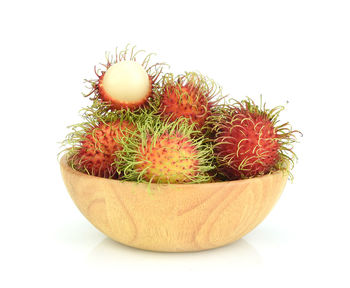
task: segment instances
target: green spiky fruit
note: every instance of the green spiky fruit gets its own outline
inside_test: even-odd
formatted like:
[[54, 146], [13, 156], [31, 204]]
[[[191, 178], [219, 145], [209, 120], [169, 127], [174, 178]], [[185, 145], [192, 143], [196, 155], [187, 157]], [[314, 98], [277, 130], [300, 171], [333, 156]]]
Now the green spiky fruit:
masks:
[[[118, 160], [116, 165], [124, 172], [124, 179], [131, 181], [159, 183], [191, 183], [208, 182], [211, 178], [207, 172], [213, 169], [212, 163], [213, 159], [212, 148], [209, 144], [205, 144], [203, 138], [199, 136], [199, 132], [194, 129], [194, 124], [190, 125], [186, 119], [179, 119], [175, 122], [170, 123], [161, 121], [159, 117], [142, 123], [137, 123], [137, 128], [131, 138], [124, 138], [124, 150], [117, 152]], [[193, 138], [194, 134], [198, 136]]]
[[107, 63], [102, 65], [102, 69], [98, 70], [95, 68], [96, 80], [86, 80], [91, 86], [91, 91], [84, 96], [93, 95], [91, 99], [103, 104], [108, 104], [110, 108], [114, 110], [127, 109], [134, 110], [140, 107], [147, 106], [149, 99], [153, 97], [154, 91], [156, 89], [158, 79], [163, 70], [164, 63], [157, 63], [150, 66], [150, 59], [152, 54], [147, 55], [142, 62], [136, 62], [136, 55], [144, 51], [135, 51], [135, 47], [130, 48], [127, 44], [125, 49], [115, 54], [115, 57], [107, 55]]
[[296, 141], [295, 134], [296, 131], [292, 131], [288, 123], [278, 125], [278, 116], [283, 107], [279, 107], [269, 110], [264, 107], [259, 107], [249, 98], [247, 99], [225, 107], [217, 117], [214, 117], [215, 127], [217, 134], [215, 141], [215, 150], [219, 164], [221, 173], [231, 180], [243, 178], [249, 178], [266, 174], [272, 171], [287, 168], [286, 161], [293, 161], [294, 154], [291, 145]]
[[221, 96], [221, 89], [211, 80], [197, 73], [191, 72], [193, 73], [186, 73], [175, 77], [169, 73], [163, 76], [163, 87], [160, 93], [160, 107], [159, 109], [163, 119], [170, 118], [171, 121], [174, 121], [180, 117], [184, 117], [189, 119], [190, 123], [194, 123], [197, 128], [202, 128], [205, 124], [207, 119], [211, 114], [212, 106], [221, 99], [214, 100], [214, 97]]

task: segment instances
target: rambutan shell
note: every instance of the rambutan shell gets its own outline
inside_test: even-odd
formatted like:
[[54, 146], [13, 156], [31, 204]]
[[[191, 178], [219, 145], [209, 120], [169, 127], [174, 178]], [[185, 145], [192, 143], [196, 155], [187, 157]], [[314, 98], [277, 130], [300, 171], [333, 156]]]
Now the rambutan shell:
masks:
[[271, 171], [271, 170], [279, 160], [279, 151], [280, 145], [278, 141], [278, 136], [273, 125], [270, 120], [263, 115], [255, 114], [242, 110], [235, 113], [221, 122], [219, 126], [220, 128], [218, 136], [215, 140], [215, 151], [218, 156], [221, 172], [231, 179], [247, 178], [265, 174]]
[[180, 117], [184, 117], [190, 120], [190, 123], [195, 123], [197, 127], [202, 127], [210, 114], [211, 104], [206, 97], [206, 95], [196, 87], [189, 85], [180, 86], [176, 84], [175, 86], [168, 85], [164, 90], [163, 95], [161, 99], [161, 105], [160, 109], [161, 113], [164, 118], [170, 117], [171, 120], [174, 121]]
[[101, 123], [97, 126], [93, 128], [86, 134], [85, 139], [82, 140], [80, 149], [76, 155], [73, 155], [72, 160], [74, 167], [79, 170], [86, 172], [91, 175], [108, 178], [116, 176], [116, 167], [112, 166], [115, 159], [115, 152], [123, 148], [117, 141], [135, 128], [131, 123], [125, 121], [121, 122], [119, 120], [112, 123]]
[[149, 136], [145, 147], [139, 147], [140, 153], [136, 160], [139, 163], [134, 168], [140, 172], [146, 169], [146, 173], [142, 173], [144, 181], [150, 181], [154, 183], [183, 183], [190, 182], [192, 178], [198, 175], [198, 160], [193, 155], [198, 153], [195, 146], [191, 144], [190, 139], [185, 138], [181, 135], [173, 135], [165, 134], [160, 136], [154, 144], [151, 136]]

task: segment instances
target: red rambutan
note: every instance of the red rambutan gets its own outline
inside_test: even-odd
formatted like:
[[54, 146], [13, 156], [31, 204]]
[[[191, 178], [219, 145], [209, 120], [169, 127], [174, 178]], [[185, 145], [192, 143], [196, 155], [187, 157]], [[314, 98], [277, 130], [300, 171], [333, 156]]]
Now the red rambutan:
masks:
[[221, 89], [211, 80], [199, 74], [193, 72], [191, 73], [185, 73], [185, 75], [180, 75], [174, 78], [173, 74], [169, 73], [163, 76], [163, 83], [159, 98], [160, 104], [159, 110], [163, 118], [170, 118], [171, 122], [181, 117], [189, 119], [190, 123], [194, 123], [198, 129], [204, 126], [207, 119], [211, 114], [212, 106], [221, 99], [214, 100], [214, 97], [221, 94]]
[[288, 123], [277, 125], [279, 113], [284, 107], [277, 107], [268, 111], [265, 107], [258, 107], [250, 98], [223, 108], [220, 114], [213, 117], [216, 134], [214, 149], [216, 154], [220, 172], [231, 180], [243, 178], [249, 178], [266, 174], [276, 169], [286, 169], [286, 165], [285, 161], [293, 161], [295, 155], [291, 149], [291, 144], [296, 141], [294, 133], [298, 131], [292, 131]]
[[123, 149], [120, 143], [121, 138], [127, 135], [134, 130], [134, 125], [127, 121], [116, 120], [108, 123], [103, 122], [89, 128], [84, 131], [75, 152], [71, 155], [70, 160], [74, 168], [85, 173], [96, 176], [108, 178], [116, 177], [117, 168], [114, 164], [116, 156], [115, 155], [116, 151]]

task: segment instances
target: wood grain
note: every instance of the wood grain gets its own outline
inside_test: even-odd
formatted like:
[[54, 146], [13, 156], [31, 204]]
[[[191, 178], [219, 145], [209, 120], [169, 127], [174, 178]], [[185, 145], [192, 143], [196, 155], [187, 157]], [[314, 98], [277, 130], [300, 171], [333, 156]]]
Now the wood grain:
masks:
[[83, 215], [97, 228], [111, 238], [126, 245], [148, 250], [173, 252], [180, 251], [195, 251], [209, 249], [225, 245], [239, 239], [253, 229], [265, 218], [279, 198], [287, 181], [287, 176], [280, 172], [256, 178], [244, 180], [203, 184], [139, 184], [131, 182], [124, 182], [91, 176], [75, 171], [67, 165], [66, 158], [62, 157], [60, 162], [63, 180], [72, 199]]

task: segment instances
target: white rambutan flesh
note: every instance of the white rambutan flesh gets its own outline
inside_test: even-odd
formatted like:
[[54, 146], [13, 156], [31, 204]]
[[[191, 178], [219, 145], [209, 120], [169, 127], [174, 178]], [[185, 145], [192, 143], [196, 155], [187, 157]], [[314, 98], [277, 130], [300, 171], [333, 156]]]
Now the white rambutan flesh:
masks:
[[134, 61], [123, 61], [111, 65], [104, 74], [100, 86], [104, 98], [116, 104], [121, 104], [121, 106], [140, 104], [146, 101], [147, 97], [150, 95], [151, 87], [150, 79], [148, 74], [142, 65]]

